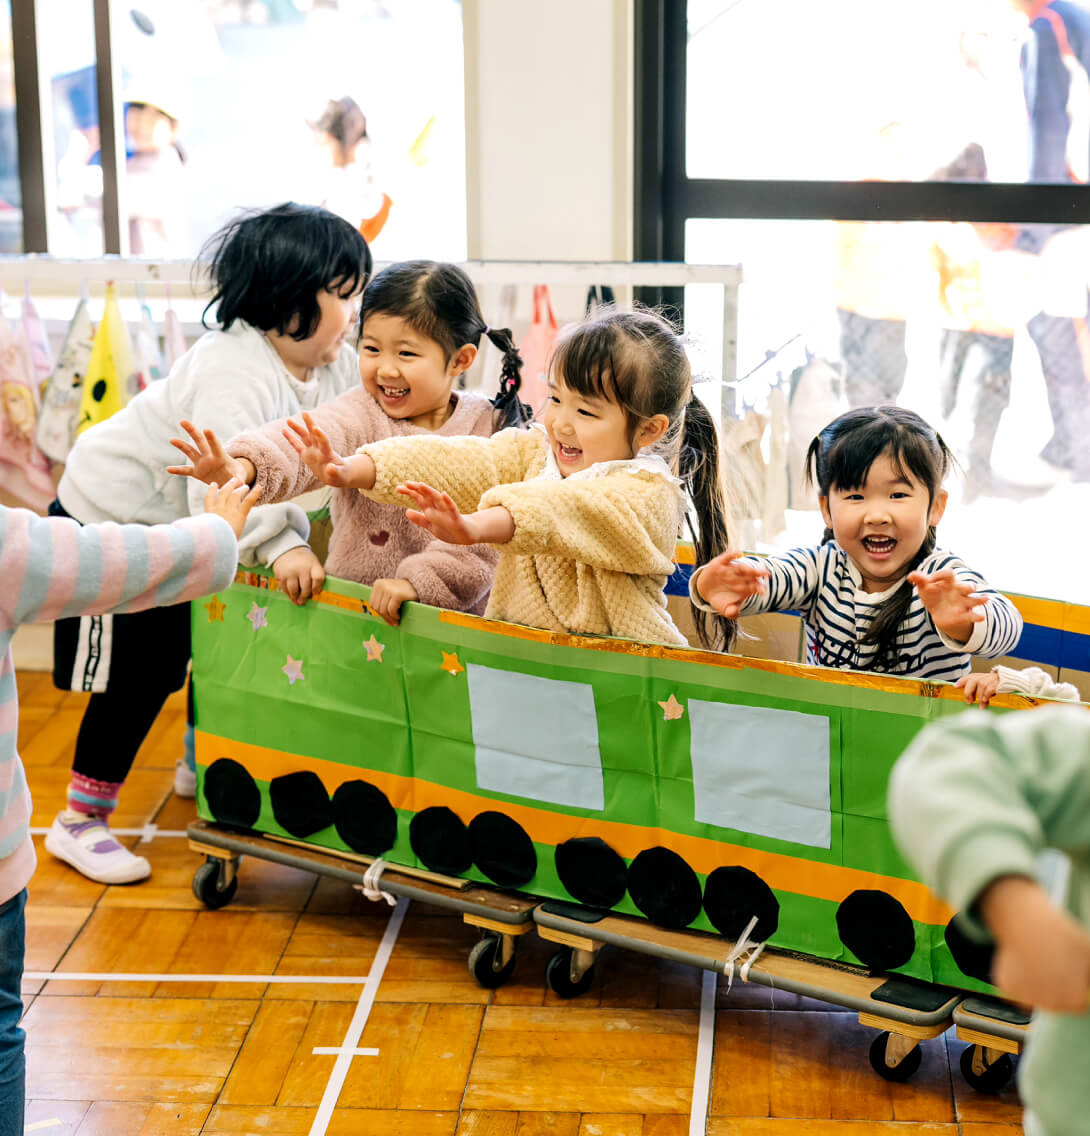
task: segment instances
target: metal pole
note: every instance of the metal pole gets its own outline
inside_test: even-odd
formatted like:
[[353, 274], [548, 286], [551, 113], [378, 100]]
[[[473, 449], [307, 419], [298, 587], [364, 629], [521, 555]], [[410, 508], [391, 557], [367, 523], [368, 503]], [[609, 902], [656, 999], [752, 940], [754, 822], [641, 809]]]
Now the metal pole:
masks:
[[51, 167], [47, 177], [46, 158], [48, 154], [52, 168], [52, 130], [51, 118], [46, 121], [47, 129], [43, 130], [42, 107], [51, 105], [44, 93], [44, 78], [39, 65], [36, 0], [12, 0], [11, 16], [19, 171], [23, 228], [23, 251], [28, 252], [48, 252], [48, 228], [52, 216], [53, 180]]
[[109, 0], [93, 0], [94, 13], [99, 123], [103, 180], [102, 215], [105, 253], [125, 256], [129, 254], [128, 222], [123, 199], [125, 150], [124, 123], [121, 100], [120, 67], [115, 49]]

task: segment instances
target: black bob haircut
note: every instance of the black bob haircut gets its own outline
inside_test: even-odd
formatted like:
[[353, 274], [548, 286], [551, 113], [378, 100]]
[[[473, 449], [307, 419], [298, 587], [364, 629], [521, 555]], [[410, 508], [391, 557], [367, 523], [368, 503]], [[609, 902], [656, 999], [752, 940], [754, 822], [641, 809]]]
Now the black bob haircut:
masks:
[[211, 237], [202, 250], [200, 260], [208, 259], [208, 271], [215, 292], [202, 314], [202, 325], [211, 308], [224, 331], [239, 319], [262, 331], [274, 331], [302, 342], [316, 331], [320, 318], [318, 295], [324, 290], [346, 297], [361, 291], [372, 274], [372, 256], [366, 241], [352, 224], [320, 207], [288, 202], [260, 212], [250, 211], [230, 222]]

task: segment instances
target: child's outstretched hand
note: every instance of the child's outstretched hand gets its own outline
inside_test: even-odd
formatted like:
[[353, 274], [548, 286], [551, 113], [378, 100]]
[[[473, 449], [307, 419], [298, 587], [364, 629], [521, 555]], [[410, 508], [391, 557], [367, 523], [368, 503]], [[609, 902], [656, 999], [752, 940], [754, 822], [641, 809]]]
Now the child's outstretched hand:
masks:
[[505, 543], [511, 540], [515, 531], [515, 524], [509, 511], [502, 506], [496, 506], [467, 515], [462, 513], [449, 495], [421, 482], [409, 482], [397, 487], [399, 492], [411, 498], [417, 505], [417, 509], [408, 509], [406, 515], [410, 522], [429, 531], [438, 539], [452, 544]]
[[246, 485], [238, 478], [230, 480], [221, 487], [212, 484], [205, 497], [205, 512], [220, 516], [230, 524], [237, 538], [241, 537], [247, 517], [257, 501], [260, 494], [256, 488], [248, 490]]
[[997, 941], [992, 977], [995, 984], [1004, 994], [1034, 1007], [1054, 1012], [1085, 1013], [1090, 999], [1090, 936], [1076, 920], [1053, 905], [1041, 886], [1027, 877], [1008, 875], [996, 879], [983, 892], [979, 902], [979, 913]]
[[743, 604], [750, 596], [760, 594], [767, 590], [768, 569], [750, 560], [742, 559], [743, 553], [728, 550], [707, 563], [700, 571], [695, 588], [703, 600], [727, 618], [737, 618]]
[[256, 471], [251, 463], [244, 459], [236, 459], [227, 454], [213, 430], [200, 430], [190, 421], [182, 420], [180, 425], [192, 441], [171, 437], [170, 444], [180, 451], [190, 462], [190, 466], [167, 466], [167, 472], [181, 476], [192, 477], [207, 484], [224, 486], [234, 478], [247, 485], [254, 480]]
[[953, 569], [947, 568], [934, 573], [910, 572], [907, 578], [917, 591], [936, 628], [951, 639], [960, 643], [968, 642], [975, 624], [984, 621], [985, 617], [982, 608], [988, 601], [988, 596], [975, 594], [973, 584], [957, 580]]
[[315, 423], [310, 413], [304, 411], [302, 424], [290, 419], [282, 434], [318, 481], [335, 488], [368, 489], [373, 487], [375, 479], [375, 468], [372, 459], [365, 455], [355, 455], [345, 458], [334, 450], [326, 434]]
[[991, 699], [997, 692], [1000, 679], [998, 674], [994, 672], [984, 673], [972, 673], [965, 675], [958, 679], [955, 685], [964, 691], [966, 702], [970, 704], [977, 703], [983, 708], [987, 708]]
[[410, 482], [398, 487], [398, 491], [412, 499], [418, 508], [407, 510], [407, 517], [410, 522], [429, 531], [433, 536], [448, 543], [465, 545], [477, 543], [479, 539], [474, 533], [473, 517], [462, 514], [447, 493], [438, 491], [425, 483]]

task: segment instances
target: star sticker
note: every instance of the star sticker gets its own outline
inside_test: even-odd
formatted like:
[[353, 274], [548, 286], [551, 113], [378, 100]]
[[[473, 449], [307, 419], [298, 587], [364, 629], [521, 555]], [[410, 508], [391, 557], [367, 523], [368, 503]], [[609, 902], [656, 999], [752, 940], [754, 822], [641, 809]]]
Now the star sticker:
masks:
[[385, 649], [385, 645], [378, 641], [373, 634], [363, 644], [367, 652], [367, 661], [373, 661], [382, 662], [382, 654]]
[[208, 612], [208, 622], [224, 622], [224, 613], [226, 605], [219, 600], [217, 596], [213, 595], [211, 600], [203, 605]]
[[256, 632], [260, 628], [268, 626], [267, 621], [267, 607], [263, 607], [254, 602], [249, 613], [245, 616], [252, 624], [253, 631]]
[[684, 713], [684, 706], [678, 702], [672, 693], [668, 700], [657, 702], [664, 712], [664, 721], [670, 721], [680, 719]]
[[465, 668], [459, 662], [457, 652], [451, 653], [442, 651], [443, 662], [441, 668], [442, 670], [446, 671], [453, 677], [463, 672]]
[[294, 659], [289, 654], [287, 657], [287, 662], [281, 669], [284, 674], [288, 677], [290, 686], [297, 680], [305, 680], [305, 676], [302, 671], [303, 661]]

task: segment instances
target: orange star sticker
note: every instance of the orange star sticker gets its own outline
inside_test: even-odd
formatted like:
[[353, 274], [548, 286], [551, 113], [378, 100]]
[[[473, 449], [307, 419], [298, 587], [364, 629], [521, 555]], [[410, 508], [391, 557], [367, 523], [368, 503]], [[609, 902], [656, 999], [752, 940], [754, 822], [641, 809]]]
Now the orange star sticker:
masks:
[[678, 702], [672, 693], [668, 700], [658, 702], [664, 713], [664, 721], [670, 721], [680, 719], [684, 713], [684, 706]]
[[224, 613], [226, 605], [219, 600], [217, 596], [213, 595], [211, 600], [203, 605], [209, 613], [208, 616], [209, 622], [224, 622]]
[[382, 662], [382, 654], [385, 649], [385, 645], [378, 641], [372, 633], [371, 638], [363, 643], [367, 653], [367, 661], [375, 661]]
[[449, 653], [442, 651], [443, 662], [440, 668], [455, 677], [466, 669], [460, 664], [457, 653]]

